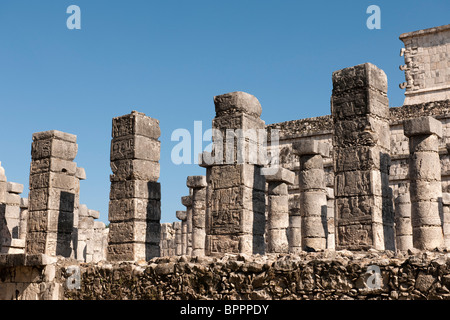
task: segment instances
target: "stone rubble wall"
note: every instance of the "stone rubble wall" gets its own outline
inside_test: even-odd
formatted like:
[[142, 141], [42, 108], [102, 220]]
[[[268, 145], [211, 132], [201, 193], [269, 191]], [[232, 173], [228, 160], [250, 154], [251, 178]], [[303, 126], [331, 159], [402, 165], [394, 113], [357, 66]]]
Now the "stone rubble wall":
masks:
[[[322, 299], [362, 300], [369, 299], [403, 300], [408, 299], [450, 299], [450, 257], [448, 253], [429, 252], [404, 255], [385, 254], [372, 249], [368, 252], [351, 252], [346, 250], [333, 252], [290, 254], [249, 255], [241, 254], [237, 255], [227, 254], [221, 258], [180, 256], [155, 258], [147, 262], [133, 263], [112, 263], [90, 264], [81, 267], [81, 290], [64, 290], [64, 298], [74, 300], [109, 299], [141, 299], [164, 300], [196, 299], [233, 300]], [[368, 267], [376, 265], [380, 268], [379, 287], [374, 287]], [[57, 274], [65, 275], [63, 270]], [[65, 282], [63, 277], [59, 282]]]

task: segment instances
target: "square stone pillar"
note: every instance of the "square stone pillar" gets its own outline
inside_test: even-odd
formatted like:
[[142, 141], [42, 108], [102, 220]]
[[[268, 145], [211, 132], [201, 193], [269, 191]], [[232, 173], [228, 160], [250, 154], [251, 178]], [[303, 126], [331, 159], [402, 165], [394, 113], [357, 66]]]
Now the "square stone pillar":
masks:
[[44, 132], [34, 133], [31, 153], [32, 159], [30, 170], [28, 223], [27, 224], [28, 231], [26, 239], [26, 253], [31, 254], [45, 254], [53, 256], [60, 255], [66, 257], [70, 257], [72, 253], [72, 236], [76, 206], [79, 202], [79, 180], [76, 176], [76, 165], [74, 161], [78, 148], [75, 135], [54, 130]]
[[265, 133], [265, 123], [260, 118], [262, 109], [256, 97], [244, 92], [234, 92], [214, 97], [216, 115], [212, 123], [213, 131], [213, 161], [205, 161], [205, 152], [202, 159], [203, 166], [207, 167], [207, 180], [208, 184], [207, 199], [207, 255], [221, 255], [225, 253], [242, 253], [251, 254], [264, 253], [265, 245], [264, 241], [265, 225], [265, 179], [261, 172], [259, 153], [262, 150], [258, 134]]
[[160, 142], [158, 139], [160, 135], [159, 121], [134, 110], [132, 113], [113, 119], [111, 150], [111, 167], [112, 171], [109, 210], [110, 227], [108, 245], [108, 260], [123, 261], [149, 260], [153, 257], [160, 256], [160, 203], [161, 196], [160, 185], [157, 181], [159, 177]]
[[389, 108], [387, 93], [387, 78], [384, 72], [370, 63], [367, 63], [333, 72], [333, 91], [331, 101], [331, 110], [334, 124], [333, 149], [335, 180], [335, 201], [337, 224], [337, 248], [360, 250], [372, 247], [381, 250], [388, 249], [393, 250], [395, 244], [393, 224], [393, 211], [392, 194], [389, 184], [390, 153]]

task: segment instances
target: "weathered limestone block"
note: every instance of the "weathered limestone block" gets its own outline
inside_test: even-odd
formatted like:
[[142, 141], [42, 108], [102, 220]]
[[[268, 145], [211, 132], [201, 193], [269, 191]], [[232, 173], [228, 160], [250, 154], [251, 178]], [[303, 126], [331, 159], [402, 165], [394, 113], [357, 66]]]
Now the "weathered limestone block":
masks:
[[294, 183], [295, 173], [280, 166], [276, 173], [270, 175], [266, 174], [266, 171], [271, 169], [262, 168], [262, 173], [265, 177], [268, 184], [268, 215], [267, 252], [272, 253], [289, 253], [289, 247], [288, 236], [289, 218], [288, 191], [287, 184], [291, 185]]
[[442, 135], [442, 125], [440, 121], [428, 116], [419, 118], [409, 119], [404, 121], [404, 131], [409, 140], [410, 151], [409, 164], [410, 191], [412, 208], [411, 209], [411, 216], [413, 247], [424, 250], [430, 250], [444, 245], [444, 241], [441, 212], [442, 208], [442, 197], [441, 174], [439, 155], [439, 144], [438, 140]]
[[395, 215], [396, 237], [396, 246], [398, 250], [406, 251], [413, 248], [413, 236], [411, 220], [411, 203], [409, 194], [404, 194], [398, 196], [395, 200]]
[[331, 108], [334, 126], [333, 145], [333, 157], [335, 177], [335, 203], [337, 231], [336, 245], [340, 249], [354, 249], [358, 250], [370, 247], [382, 250], [387, 249], [393, 250], [395, 245], [392, 194], [389, 184], [390, 152], [390, 138], [389, 123], [390, 119], [389, 106], [387, 95], [387, 78], [384, 72], [370, 63], [367, 63], [333, 72], [333, 92], [331, 100]]
[[160, 220], [161, 214], [160, 208], [161, 190], [160, 185], [157, 181], [159, 177], [160, 141], [158, 139], [160, 135], [159, 121], [146, 116], [145, 114], [134, 111], [130, 114], [114, 118], [112, 122], [111, 165], [112, 169], [109, 212], [110, 226], [108, 236], [108, 260], [117, 261], [125, 260], [130, 261], [146, 260], [159, 255], [161, 230]]
[[26, 251], [30, 254], [47, 254], [52, 256], [59, 255], [69, 258], [72, 254], [72, 244], [75, 214], [78, 208], [80, 187], [76, 163], [72, 162], [76, 156], [78, 148], [75, 135], [53, 130], [42, 132], [34, 133], [31, 153], [32, 157], [30, 168], [30, 185], [26, 245]]

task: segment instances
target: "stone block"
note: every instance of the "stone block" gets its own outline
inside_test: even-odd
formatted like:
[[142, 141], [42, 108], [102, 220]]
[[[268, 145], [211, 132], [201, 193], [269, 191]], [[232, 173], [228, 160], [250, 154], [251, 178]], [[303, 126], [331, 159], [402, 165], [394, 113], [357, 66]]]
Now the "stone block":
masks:
[[160, 237], [161, 228], [159, 223], [151, 223], [151, 222], [132, 220], [134, 221], [120, 222], [111, 222], [109, 227], [110, 231], [109, 236], [109, 243], [125, 243], [130, 242], [153, 243], [159, 243]]
[[176, 211], [176, 215], [177, 219], [184, 221], [187, 219], [187, 212], [185, 211]]
[[265, 179], [263, 175], [261, 175], [261, 167], [255, 165], [245, 164], [238, 164], [236, 165], [228, 165], [214, 166], [212, 167], [207, 179], [210, 184], [211, 188], [215, 190], [219, 189], [243, 186], [258, 190], [265, 191], [266, 185]]
[[17, 194], [21, 194], [23, 192], [23, 188], [24, 188], [23, 184], [16, 183], [12, 182], [7, 182], [7, 184], [6, 191], [10, 193]]
[[111, 150], [110, 159], [111, 161], [131, 159], [131, 160], [136, 159], [154, 161], [156, 162], [160, 160], [160, 141], [149, 138], [142, 136], [129, 135], [123, 137], [112, 139], [111, 144]]
[[237, 92], [227, 93], [222, 95], [216, 96], [214, 98], [215, 109], [216, 113], [216, 117], [227, 116], [232, 114], [243, 113], [251, 115], [255, 117], [260, 117], [262, 110], [261, 106], [257, 98], [250, 94], [243, 92]]
[[148, 260], [154, 257], [160, 257], [160, 250], [159, 245], [146, 243], [120, 243], [116, 244], [110, 243], [107, 248], [107, 261], [129, 261]]
[[21, 209], [27, 209], [28, 207], [28, 198], [21, 198], [20, 205], [19, 205]]
[[29, 195], [29, 211], [52, 209], [50, 210], [59, 210], [71, 212], [75, 211], [75, 205], [79, 200], [79, 195], [74, 192], [67, 192], [63, 190], [55, 188], [43, 188], [39, 189], [31, 189]]
[[190, 196], [183, 196], [182, 198], [181, 196], [181, 201], [182, 205], [186, 206], [187, 207], [193, 206], [192, 205], [192, 197]]
[[413, 228], [413, 247], [422, 250], [428, 250], [430, 251], [443, 246], [444, 243], [443, 236], [442, 226], [424, 226], [420, 227]]
[[21, 198], [19, 194], [10, 193], [6, 193], [4, 202], [6, 205], [19, 206], [20, 204]]
[[38, 174], [47, 172], [64, 173], [68, 175], [72, 175], [72, 176], [76, 175], [77, 169], [77, 164], [70, 160], [59, 159], [59, 158], [50, 157], [50, 158], [35, 159], [31, 162], [30, 169], [30, 175]]
[[270, 168], [262, 168], [261, 171], [261, 175], [265, 176], [266, 181], [271, 182], [282, 182], [291, 185], [294, 183], [295, 177], [295, 173], [292, 171], [284, 168], [280, 166], [277, 171], [276, 173], [271, 173], [274, 171]]
[[134, 180], [125, 181], [111, 182], [110, 196], [110, 200], [115, 200], [135, 198], [157, 200], [161, 200], [161, 190], [160, 183], [156, 182], [148, 181]]
[[297, 142], [294, 142], [292, 146], [295, 154], [297, 154], [301, 156], [304, 155], [321, 155], [325, 157], [329, 157], [330, 149], [330, 144], [326, 142], [318, 140], [312, 139], [305, 139]]
[[28, 221], [27, 226], [29, 232], [60, 232], [71, 233], [73, 229], [73, 212], [62, 212], [54, 210], [46, 210], [44, 211], [33, 211], [29, 212], [29, 217]]
[[268, 185], [268, 194], [271, 195], [287, 195], [288, 193], [288, 186], [286, 183], [282, 182], [270, 182]]
[[304, 191], [305, 190], [324, 189], [325, 187], [325, 174], [323, 170], [319, 169], [312, 169], [308, 170], [300, 171], [299, 176], [299, 184], [300, 190]]
[[192, 188], [203, 188], [207, 187], [207, 185], [206, 176], [188, 176], [187, 179], [186, 183], [187, 187]]
[[417, 135], [415, 136], [411, 136], [409, 139], [409, 150], [410, 154], [418, 152], [422, 152], [437, 153], [439, 148], [439, 137], [436, 135]]
[[124, 115], [119, 117], [113, 118], [112, 125], [112, 137], [115, 138], [131, 135], [138, 135], [157, 140], [160, 136], [161, 132], [159, 124], [159, 120], [149, 117], [142, 113], [136, 111], [132, 111], [131, 114]]
[[383, 149], [378, 146], [359, 146], [357, 147], [352, 147], [342, 148], [338, 147], [334, 148], [334, 158], [335, 172], [362, 170], [380, 170], [383, 172], [387, 173], [391, 164], [390, 156]]
[[442, 137], [442, 123], [431, 116], [426, 116], [428, 117], [424, 117], [409, 119], [404, 121], [403, 126], [404, 130], [404, 134], [408, 137], [418, 135], [430, 135], [434, 134], [438, 136], [438, 137]]
[[135, 198], [129, 199], [114, 200], [109, 201], [109, 221], [115, 221], [113, 222], [132, 220], [130, 219], [146, 220], [159, 221], [161, 217], [161, 207], [160, 200], [150, 200]]
[[99, 211], [89, 209], [88, 212], [88, 216], [94, 219], [98, 219], [100, 214]]
[[48, 173], [35, 174], [30, 176], [30, 189], [49, 188], [55, 188], [62, 189], [65, 191], [78, 193], [80, 184], [79, 181], [76, 177], [67, 175], [63, 173], [48, 172]]
[[288, 202], [288, 196], [287, 194], [285, 195], [279, 195], [277, 196], [273, 195], [269, 196], [269, 200], [270, 212], [275, 213], [275, 212], [279, 212], [288, 213], [289, 209]]
[[412, 202], [427, 201], [432, 201], [437, 202], [440, 197], [441, 199], [442, 190], [442, 186], [440, 181], [435, 181], [417, 180], [410, 184], [410, 196]]
[[350, 67], [333, 72], [332, 77], [333, 91], [333, 95], [336, 95], [362, 89], [370, 88], [385, 94], [387, 93], [387, 77], [384, 71], [369, 62], [362, 64]]
[[442, 201], [443, 205], [448, 206], [450, 205], [450, 193], [442, 193]]
[[441, 181], [441, 166], [439, 157], [436, 152], [416, 152], [411, 154], [409, 158], [409, 174], [412, 179], [416, 180]]
[[79, 179], [80, 180], [86, 180], [86, 173], [84, 168], [78, 167], [76, 169], [75, 177]]
[[33, 161], [40, 159], [53, 157], [58, 158], [63, 160], [72, 161], [75, 159], [78, 149], [78, 145], [75, 143], [52, 138], [53, 139], [41, 140], [34, 140], [32, 143], [32, 149], [31, 153]]
[[125, 160], [121, 160], [111, 161], [111, 167], [113, 174], [111, 177], [111, 181], [138, 180], [153, 181], [157, 181], [160, 175], [160, 166], [159, 162], [146, 160], [137, 160], [127, 159]]

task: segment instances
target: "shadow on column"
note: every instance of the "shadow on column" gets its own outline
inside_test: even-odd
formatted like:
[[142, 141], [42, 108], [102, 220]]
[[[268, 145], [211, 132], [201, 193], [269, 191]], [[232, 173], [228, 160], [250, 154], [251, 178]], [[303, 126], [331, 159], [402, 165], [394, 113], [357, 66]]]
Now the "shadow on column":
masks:
[[74, 214], [75, 194], [63, 191], [61, 191], [60, 198], [59, 212], [57, 224], [57, 236], [56, 251], [56, 255], [60, 255], [64, 257], [70, 257], [72, 249], [71, 247], [73, 227], [74, 221]]
[[6, 216], [5, 218], [6, 210], [6, 204], [0, 204], [0, 253], [4, 253], [2, 248], [5, 244], [5, 246], [10, 246], [12, 240], [12, 236], [7, 225]]
[[252, 233], [252, 240], [253, 254], [259, 254], [263, 255], [265, 252], [265, 244], [264, 237], [266, 221], [265, 214], [265, 192], [257, 189], [255, 184], [261, 179], [265, 179], [260, 172], [260, 167], [255, 166], [253, 173], [252, 203], [253, 220]]
[[161, 214], [161, 210], [160, 201], [161, 197], [160, 184], [157, 182], [148, 181], [147, 185], [148, 191], [148, 195], [146, 211], [145, 250], [145, 257], [146, 261], [147, 261], [155, 257], [160, 257], [160, 249], [159, 245], [160, 241], [161, 226], [160, 222]]
[[385, 153], [380, 152], [380, 168], [381, 174], [386, 173], [388, 178], [384, 178], [381, 175], [382, 202], [382, 212], [383, 234], [384, 244], [385, 250], [390, 250], [395, 251], [395, 240], [394, 221], [394, 217], [393, 194], [392, 189], [389, 185], [390, 159], [390, 155]]

